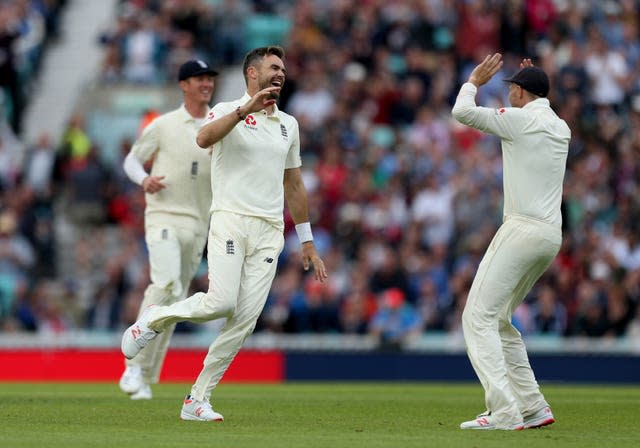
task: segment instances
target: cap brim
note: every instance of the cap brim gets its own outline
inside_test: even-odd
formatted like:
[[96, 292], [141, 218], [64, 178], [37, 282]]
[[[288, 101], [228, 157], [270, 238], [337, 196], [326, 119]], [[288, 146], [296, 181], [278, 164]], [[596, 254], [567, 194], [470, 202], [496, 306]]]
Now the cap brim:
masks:
[[185, 80], [191, 77], [194, 77], [199, 76], [204, 74], [208, 74], [212, 76], [218, 76], [219, 72], [216, 71], [211, 69], [207, 69], [207, 70], [198, 71], [188, 75], [188, 76], [180, 78], [179, 81]]

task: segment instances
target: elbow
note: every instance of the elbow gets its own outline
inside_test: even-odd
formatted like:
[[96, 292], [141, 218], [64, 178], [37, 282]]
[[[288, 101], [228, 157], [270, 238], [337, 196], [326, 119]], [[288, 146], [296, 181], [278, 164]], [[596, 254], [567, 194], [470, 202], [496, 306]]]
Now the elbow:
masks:
[[470, 120], [470, 113], [469, 115], [470, 110], [466, 108], [460, 107], [456, 105], [456, 106], [453, 107], [452, 112], [452, 116], [459, 122], [463, 124], [469, 124]]
[[454, 106], [451, 113], [452, 113], [452, 115], [457, 121], [461, 121], [463, 115], [463, 111], [462, 108], [457, 105], [454, 105]]
[[201, 148], [205, 149], [211, 146], [203, 132], [198, 132], [197, 136], [196, 137], [196, 144]]

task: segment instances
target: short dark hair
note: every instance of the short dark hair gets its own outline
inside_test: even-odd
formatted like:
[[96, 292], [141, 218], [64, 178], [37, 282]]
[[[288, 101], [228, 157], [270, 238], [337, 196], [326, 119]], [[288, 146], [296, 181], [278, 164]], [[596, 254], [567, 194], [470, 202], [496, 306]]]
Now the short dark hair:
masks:
[[265, 57], [269, 55], [274, 55], [282, 59], [284, 58], [285, 52], [282, 47], [277, 45], [261, 47], [252, 50], [246, 54], [243, 64], [243, 74], [246, 83], [248, 80], [247, 71], [250, 66], [255, 66], [257, 62], [262, 60]]

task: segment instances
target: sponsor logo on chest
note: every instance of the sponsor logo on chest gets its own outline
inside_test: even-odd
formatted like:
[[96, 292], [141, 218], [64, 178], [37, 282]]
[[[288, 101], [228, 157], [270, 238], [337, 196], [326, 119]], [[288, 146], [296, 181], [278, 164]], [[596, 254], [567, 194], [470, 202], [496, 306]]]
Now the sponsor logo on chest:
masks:
[[[244, 128], [248, 130], [255, 131], [259, 131], [258, 124], [256, 118], [252, 113], [245, 118], [244, 123]], [[281, 123], [279, 126], [280, 128], [280, 134], [283, 141], [288, 141], [288, 133], [287, 129], [285, 125]]]
[[244, 125], [245, 129], [249, 129], [255, 131], [259, 130], [258, 129], [257, 122], [253, 114], [249, 114], [245, 119], [245, 123]]

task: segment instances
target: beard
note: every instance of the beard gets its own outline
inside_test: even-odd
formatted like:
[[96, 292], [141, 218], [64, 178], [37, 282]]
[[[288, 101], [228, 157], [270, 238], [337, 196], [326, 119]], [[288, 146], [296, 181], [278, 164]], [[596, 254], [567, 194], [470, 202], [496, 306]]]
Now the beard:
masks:
[[[259, 86], [260, 90], [262, 90], [269, 87], [272, 87], [272, 83], [274, 79], [273, 78], [268, 80], [265, 79], [260, 82]], [[280, 96], [280, 92], [271, 91], [269, 97], [270, 99], [279, 100]], [[282, 85], [284, 84], [283, 82]]]

